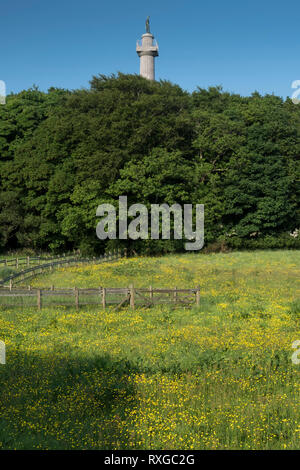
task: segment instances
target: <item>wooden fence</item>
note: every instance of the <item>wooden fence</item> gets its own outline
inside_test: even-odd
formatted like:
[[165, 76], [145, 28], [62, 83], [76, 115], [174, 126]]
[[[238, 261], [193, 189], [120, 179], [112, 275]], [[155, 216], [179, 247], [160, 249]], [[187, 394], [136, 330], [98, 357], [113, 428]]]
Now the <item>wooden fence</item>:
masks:
[[[4, 259], [0, 259], [0, 266], [2, 265], [6, 267], [14, 267], [18, 269], [21, 266], [27, 266], [41, 264], [42, 261], [46, 261], [50, 262], [53, 261], [57, 261], [62, 258], [66, 260], [66, 255], [64, 254], [53, 257], [32, 256], [22, 257], [10, 258]], [[67, 256], [71, 258], [71, 255]]]
[[16, 273], [10, 275], [0, 281], [0, 287], [2, 286], [9, 285], [10, 290], [14, 284], [18, 283], [42, 273], [48, 270], [53, 270], [54, 268], [66, 265], [66, 266], [77, 265], [85, 263], [91, 263], [98, 264], [103, 262], [116, 260], [123, 257], [126, 257], [127, 255], [126, 249], [122, 251], [118, 250], [104, 254], [104, 255], [97, 258], [79, 258], [79, 257], [56, 259], [56, 258], [47, 263], [37, 265], [20, 271]]
[[181, 289], [176, 287], [172, 289], [150, 288], [135, 288], [132, 284], [131, 286], [122, 288], [110, 288], [106, 287], [92, 288], [55, 288], [52, 286], [46, 289], [29, 288], [12, 288], [4, 287], [0, 288], [0, 306], [36, 306], [39, 310], [44, 306], [75, 306], [77, 310], [80, 306], [89, 305], [96, 305], [104, 307], [111, 305], [115, 305], [117, 309], [122, 307], [128, 305], [133, 309], [136, 307], [150, 307], [157, 304], [163, 304], [167, 303], [175, 305], [189, 306], [193, 304], [200, 305], [200, 292], [199, 288], [189, 289]]

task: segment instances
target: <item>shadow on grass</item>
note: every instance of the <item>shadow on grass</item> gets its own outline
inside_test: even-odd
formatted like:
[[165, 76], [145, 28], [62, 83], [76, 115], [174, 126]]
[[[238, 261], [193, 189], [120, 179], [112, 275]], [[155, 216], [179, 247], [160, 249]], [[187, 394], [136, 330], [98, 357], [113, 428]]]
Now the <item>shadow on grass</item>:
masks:
[[1, 383], [0, 398], [0, 448], [5, 449], [93, 449], [133, 448], [134, 444], [129, 442], [124, 423], [126, 412], [135, 403], [135, 389], [129, 378], [131, 370], [130, 363], [123, 361], [116, 362], [108, 356], [98, 356], [91, 359], [76, 357], [67, 358], [58, 356], [42, 357], [34, 353], [31, 356], [16, 350], [9, 354], [9, 359], [6, 365], [0, 366], [0, 379]]

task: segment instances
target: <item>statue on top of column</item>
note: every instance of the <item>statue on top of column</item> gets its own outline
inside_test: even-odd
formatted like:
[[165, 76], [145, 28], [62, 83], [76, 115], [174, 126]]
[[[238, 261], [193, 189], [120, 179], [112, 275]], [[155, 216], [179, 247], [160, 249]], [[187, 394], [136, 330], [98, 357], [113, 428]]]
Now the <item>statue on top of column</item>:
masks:
[[148, 16], [146, 20], [146, 33], [150, 33], [150, 16]]

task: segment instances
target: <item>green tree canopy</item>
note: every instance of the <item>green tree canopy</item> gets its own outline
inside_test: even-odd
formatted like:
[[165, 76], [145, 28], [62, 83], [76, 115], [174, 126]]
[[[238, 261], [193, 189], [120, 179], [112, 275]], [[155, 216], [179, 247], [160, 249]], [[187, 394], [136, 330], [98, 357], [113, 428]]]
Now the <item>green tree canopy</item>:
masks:
[[[0, 189], [0, 246], [4, 249], [15, 247], [58, 250], [79, 249], [83, 252], [96, 253], [104, 250], [105, 244], [95, 237], [96, 209], [100, 203], [117, 201], [119, 195], [128, 195], [130, 201], [143, 203], [149, 206], [152, 202], [205, 204], [205, 235], [207, 244], [220, 239], [231, 245], [247, 246], [249, 240], [272, 236], [280, 239], [281, 235], [300, 226], [299, 203], [300, 106], [272, 95], [261, 96], [256, 92], [249, 97], [223, 92], [221, 88], [198, 89], [191, 94], [167, 81], [154, 82], [135, 75], [120, 74], [111, 76], [98, 75], [92, 78], [90, 88], [70, 91], [52, 88], [46, 93], [39, 91], [36, 87], [7, 97], [7, 104], [0, 107], [0, 164], [1, 168]], [[137, 249], [149, 251], [149, 243], [141, 240]], [[181, 249], [179, 245], [169, 242], [168, 249]]]

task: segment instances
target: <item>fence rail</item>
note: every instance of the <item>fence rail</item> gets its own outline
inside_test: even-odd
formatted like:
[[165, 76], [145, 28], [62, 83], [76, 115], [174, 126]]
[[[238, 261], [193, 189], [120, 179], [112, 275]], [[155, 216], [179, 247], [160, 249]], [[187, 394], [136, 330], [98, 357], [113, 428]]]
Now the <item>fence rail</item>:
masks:
[[176, 288], [168, 289], [154, 288], [151, 286], [148, 288], [136, 288], [132, 285], [128, 287], [115, 288], [98, 286], [98, 288], [55, 288], [53, 287], [41, 289], [28, 286], [28, 288], [4, 287], [0, 288], [0, 306], [36, 306], [39, 310], [44, 306], [75, 306], [77, 310], [80, 306], [91, 305], [99, 305], [105, 308], [109, 305], [116, 305], [117, 309], [129, 304], [132, 309], [136, 307], [150, 307], [157, 304], [162, 304], [169, 303], [187, 306], [194, 304], [200, 305], [200, 292], [199, 288], [181, 289]]
[[102, 256], [98, 258], [78, 258], [80, 257], [57, 259], [59, 260], [55, 261], [56, 258], [50, 262], [27, 268], [16, 273], [10, 275], [0, 281], [0, 287], [9, 284], [10, 289], [12, 289], [14, 283], [18, 283], [42, 273], [47, 270], [52, 270], [56, 267], [64, 265], [70, 266], [73, 265], [78, 265], [84, 263], [92, 263], [97, 264], [108, 261], [116, 260], [123, 257], [127, 256], [126, 250], [122, 251], [118, 250], [116, 251], [107, 253]]
[[[23, 265], [29, 266], [33, 264], [40, 264], [42, 260], [43, 261], [53, 261], [58, 260], [62, 258], [67, 258], [65, 254], [61, 255], [60, 255], [53, 257], [34, 256], [20, 257], [12, 258], [0, 259], [0, 265], [3, 265], [9, 267], [15, 267], [17, 268]], [[71, 255], [67, 256], [71, 258]]]

